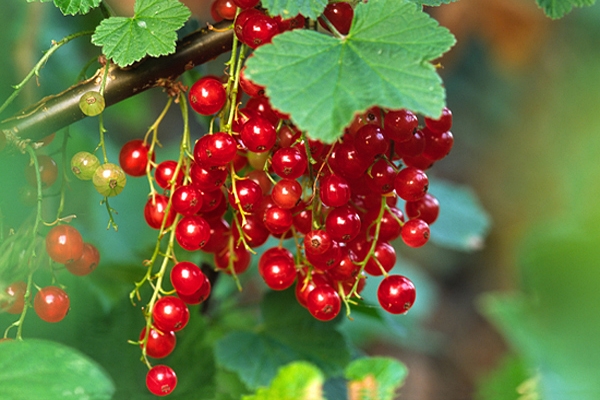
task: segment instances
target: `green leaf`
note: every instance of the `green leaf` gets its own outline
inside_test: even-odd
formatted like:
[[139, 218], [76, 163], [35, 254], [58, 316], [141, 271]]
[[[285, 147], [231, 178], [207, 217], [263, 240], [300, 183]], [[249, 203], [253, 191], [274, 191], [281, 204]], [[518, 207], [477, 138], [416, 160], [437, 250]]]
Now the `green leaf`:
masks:
[[177, 0], [137, 0], [134, 9], [134, 16], [130, 18], [120, 17], [113, 17], [103, 20], [92, 37], [92, 43], [102, 47], [104, 54], [118, 65], [122, 67], [130, 65], [148, 55], [155, 57], [170, 54], [175, 51], [176, 31], [181, 28], [191, 15], [190, 10]]
[[579, 7], [590, 6], [595, 4], [596, 0], [537, 0], [538, 5], [543, 9], [547, 16], [553, 19], [557, 19], [562, 17], [571, 11], [573, 7]]
[[13, 341], [0, 343], [0, 398], [15, 400], [48, 399], [80, 399], [84, 398], [103, 399], [110, 399], [114, 391], [114, 386], [107, 374], [94, 362], [86, 356], [71, 348], [54, 342], [30, 339], [23, 341]]
[[483, 208], [474, 192], [468, 187], [437, 179], [431, 179], [428, 191], [440, 201], [440, 213], [438, 218], [431, 226], [431, 241], [443, 247], [465, 251], [477, 250], [481, 248], [491, 225], [490, 217]]
[[345, 38], [337, 38], [310, 30], [295, 30], [276, 36], [271, 44], [259, 47], [248, 61], [246, 71], [249, 77], [257, 83], [266, 86], [266, 91], [274, 107], [290, 115], [300, 129], [307, 131], [312, 138], [331, 144], [342, 135], [344, 127], [350, 123], [355, 113], [365, 110], [374, 105], [396, 109], [405, 108], [434, 117], [439, 117], [445, 102], [445, 93], [439, 77], [430, 61], [440, 56], [454, 44], [454, 38], [447, 29], [440, 27], [437, 22], [406, 0], [373, 0], [356, 5], [353, 26]]
[[324, 377], [320, 370], [311, 364], [306, 362], [294, 362], [283, 367], [282, 366], [268, 388], [260, 388], [255, 395], [243, 397], [243, 400], [323, 400], [322, 389], [324, 381]]
[[344, 337], [335, 329], [337, 322], [324, 323], [316, 320], [295, 301], [293, 289], [282, 292], [270, 292], [263, 298], [262, 311], [264, 326], [260, 332], [249, 332], [237, 331], [229, 333], [218, 341], [215, 348], [215, 356], [218, 364], [228, 370], [236, 372], [247, 387], [254, 390], [262, 386], [267, 386], [282, 366], [294, 361], [303, 360], [314, 364], [327, 376], [340, 375], [350, 359], [350, 351]]
[[397, 389], [403, 384], [408, 372], [408, 370], [405, 365], [395, 359], [383, 357], [364, 357], [356, 360], [349, 364], [345, 371], [345, 376], [349, 381], [348, 388], [351, 399], [364, 400], [393, 400]]
[[299, 14], [311, 19], [315, 19], [322, 14], [323, 11], [328, 2], [327, 0], [263, 0], [261, 3], [263, 7], [267, 8], [271, 15], [280, 15], [284, 18], [292, 18]]
[[[55, 6], [59, 8], [64, 15], [69, 15], [84, 14], [88, 13], [91, 9], [99, 6], [102, 0], [54, 0]], [[37, 1], [41, 3], [45, 3], [53, 0], [27, 0], [27, 2], [32, 2]]]

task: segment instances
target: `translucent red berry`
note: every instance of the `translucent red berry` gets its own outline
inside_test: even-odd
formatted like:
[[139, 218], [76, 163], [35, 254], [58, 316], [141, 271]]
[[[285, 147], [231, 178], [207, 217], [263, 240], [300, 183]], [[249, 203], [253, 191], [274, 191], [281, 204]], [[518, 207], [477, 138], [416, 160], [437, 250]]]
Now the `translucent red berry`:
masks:
[[37, 315], [43, 320], [50, 323], [55, 323], [64, 319], [70, 308], [70, 301], [66, 292], [61, 288], [54, 286], [47, 286], [38, 291], [34, 298], [34, 309]]
[[399, 275], [389, 275], [381, 281], [377, 291], [378, 300], [382, 308], [387, 311], [394, 314], [405, 314], [413, 305], [416, 298], [416, 292], [414, 284], [406, 277]]
[[192, 109], [202, 115], [213, 115], [222, 109], [225, 104], [227, 97], [226, 91], [221, 81], [216, 78], [211, 76], [207, 76], [200, 79], [191, 86], [189, 90], [188, 96]]
[[149, 370], [146, 376], [146, 386], [151, 393], [158, 396], [165, 396], [173, 392], [177, 384], [177, 378], [173, 369], [164, 365], [156, 365]]

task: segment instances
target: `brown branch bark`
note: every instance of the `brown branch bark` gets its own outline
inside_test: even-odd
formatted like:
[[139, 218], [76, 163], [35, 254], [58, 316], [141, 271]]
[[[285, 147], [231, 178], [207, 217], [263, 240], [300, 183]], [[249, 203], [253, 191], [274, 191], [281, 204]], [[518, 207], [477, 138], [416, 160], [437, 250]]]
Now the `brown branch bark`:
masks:
[[[122, 69], [115, 66], [111, 66], [105, 88], [104, 96], [107, 107], [149, 89], [163, 85], [168, 81], [173, 81], [188, 70], [211, 60], [221, 54], [231, 50], [233, 30], [227, 28], [230, 22], [226, 22], [215, 26], [214, 29], [205, 28], [190, 35], [178, 42], [175, 53], [159, 58], [148, 58], [130, 67]], [[0, 130], [9, 137], [37, 141], [54, 132], [86, 117], [79, 108], [79, 99], [86, 92], [100, 90], [104, 68], [102, 68], [91, 78], [81, 82], [58, 94], [41, 99], [38, 103], [1, 122]]]

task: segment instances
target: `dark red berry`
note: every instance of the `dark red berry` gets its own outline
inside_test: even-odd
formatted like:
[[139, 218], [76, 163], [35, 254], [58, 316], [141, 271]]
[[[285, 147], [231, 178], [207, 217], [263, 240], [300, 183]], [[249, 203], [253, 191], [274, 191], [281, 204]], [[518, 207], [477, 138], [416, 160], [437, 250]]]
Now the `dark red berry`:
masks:
[[194, 146], [194, 158], [196, 163], [210, 167], [215, 166], [224, 166], [233, 160], [237, 152], [237, 144], [234, 138], [230, 135], [224, 132], [218, 132], [209, 135], [205, 135], [198, 140]]
[[[354, 14], [354, 11], [350, 3], [342, 1], [334, 2], [328, 4], [323, 12], [323, 14], [327, 19], [335, 28], [340, 34], [344, 35], [348, 34], [349, 30], [350, 30]], [[328, 25], [319, 17], [319, 22], [324, 28], [329, 30]]]

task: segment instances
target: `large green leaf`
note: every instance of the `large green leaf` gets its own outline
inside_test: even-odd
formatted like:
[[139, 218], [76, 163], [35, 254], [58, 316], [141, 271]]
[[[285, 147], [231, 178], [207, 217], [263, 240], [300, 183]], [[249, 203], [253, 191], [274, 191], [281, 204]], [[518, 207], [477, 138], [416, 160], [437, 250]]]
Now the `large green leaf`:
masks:
[[340, 375], [350, 359], [350, 352], [346, 339], [335, 329], [337, 322], [321, 322], [316, 320], [296, 302], [292, 289], [284, 292], [270, 292], [263, 298], [262, 311], [264, 322], [263, 328], [257, 332], [235, 331], [228, 334], [217, 342], [215, 350], [216, 362], [225, 369], [236, 372], [249, 389], [255, 390], [261, 386], [267, 386], [282, 366], [294, 361], [303, 360], [314, 364], [328, 376]]
[[290, 18], [300, 14], [312, 19], [316, 19], [323, 11], [328, 2], [327, 0], [263, 0], [261, 3], [263, 7], [268, 8], [270, 15], [281, 15], [285, 18]]
[[319, 369], [307, 362], [295, 362], [280, 368], [268, 387], [259, 389], [255, 395], [243, 397], [243, 400], [324, 400], [322, 393], [322, 388], [324, 381], [323, 375]]
[[438, 218], [431, 226], [431, 241], [443, 247], [465, 251], [470, 251], [480, 249], [489, 230], [491, 223], [489, 215], [483, 208], [474, 192], [467, 187], [439, 179], [431, 179], [429, 192], [439, 200], [440, 206], [440, 213]]
[[118, 65], [122, 67], [130, 65], [148, 55], [155, 57], [170, 54], [175, 51], [176, 31], [184, 25], [191, 15], [190, 10], [177, 0], [136, 0], [134, 10], [134, 16], [130, 18], [122, 17], [113, 17], [103, 20], [92, 37], [92, 43], [102, 47], [104, 54]]
[[554, 19], [561, 18], [572, 10], [572, 8], [577, 7], [591, 6], [591, 5], [595, 4], [596, 0], [537, 0], [538, 5], [543, 9], [547, 16]]
[[114, 391], [114, 386], [107, 374], [94, 362], [86, 356], [73, 349], [58, 343], [47, 341], [30, 339], [23, 341], [0, 342], [0, 398], [14, 400], [51, 399], [80, 399], [84, 398], [103, 399], [110, 399]]
[[342, 135], [344, 127], [350, 123], [355, 113], [376, 105], [392, 108], [406, 108], [434, 117], [438, 117], [445, 102], [445, 93], [440, 79], [430, 61], [440, 56], [454, 44], [454, 37], [414, 4], [406, 0], [372, 0], [357, 5], [352, 28], [346, 37], [339, 38], [309, 30], [295, 30], [276, 36], [271, 44], [259, 47], [248, 61], [246, 72], [251, 79], [267, 87], [266, 91], [274, 107], [291, 115], [292, 120], [312, 137], [330, 144]]
[[393, 400], [399, 387], [401, 387], [408, 373], [408, 370], [405, 365], [395, 359], [384, 357], [365, 357], [356, 360], [349, 364], [345, 371], [345, 377], [349, 380], [348, 387], [352, 399], [369, 400]]

